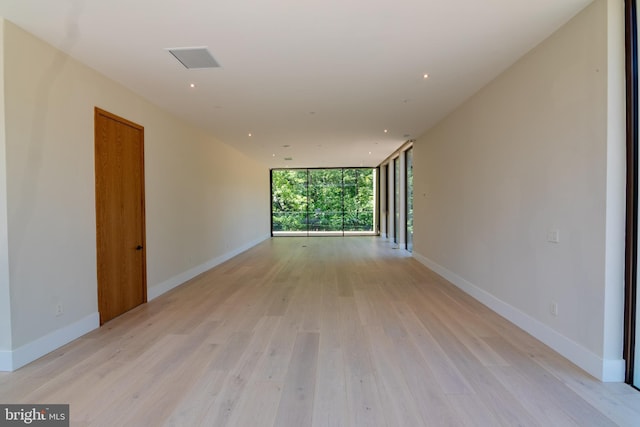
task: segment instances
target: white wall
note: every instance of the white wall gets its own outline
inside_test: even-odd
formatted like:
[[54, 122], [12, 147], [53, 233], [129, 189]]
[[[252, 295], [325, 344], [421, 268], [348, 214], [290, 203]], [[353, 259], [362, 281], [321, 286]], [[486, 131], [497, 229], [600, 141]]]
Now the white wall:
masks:
[[[18, 366], [32, 358], [95, 327], [97, 320], [97, 305], [94, 176], [94, 105], [145, 126], [146, 226], [149, 298], [154, 297], [269, 236], [269, 172], [266, 166], [253, 161], [201, 131], [159, 109], [125, 88], [70, 58], [5, 20], [4, 26], [5, 98], [9, 246], [13, 363]], [[54, 307], [63, 304], [64, 314], [56, 318]]]
[[[621, 55], [622, 0], [597, 0], [419, 139], [415, 146], [415, 257], [560, 352], [600, 379], [621, 381], [624, 370], [621, 335], [622, 321], [621, 305], [624, 261], [624, 91], [620, 92], [623, 62]], [[547, 242], [548, 231], [559, 230], [560, 243]], [[558, 304], [558, 317], [549, 313], [552, 300]]]
[[[605, 264], [605, 284], [604, 305], [605, 309], [603, 357], [605, 361], [620, 360], [624, 338], [624, 271], [626, 215], [626, 143], [626, 114], [625, 51], [624, 2], [619, 0], [607, 0], [607, 52], [608, 64], [607, 83], [608, 87], [607, 96], [607, 182]], [[618, 370], [624, 370], [624, 364], [621, 360]]]
[[9, 274], [8, 245], [7, 214], [6, 169], [6, 153], [5, 132], [4, 109], [4, 90], [3, 77], [4, 73], [3, 36], [4, 21], [0, 20], [0, 367], [5, 363], [4, 361], [9, 355], [11, 348], [11, 316]]

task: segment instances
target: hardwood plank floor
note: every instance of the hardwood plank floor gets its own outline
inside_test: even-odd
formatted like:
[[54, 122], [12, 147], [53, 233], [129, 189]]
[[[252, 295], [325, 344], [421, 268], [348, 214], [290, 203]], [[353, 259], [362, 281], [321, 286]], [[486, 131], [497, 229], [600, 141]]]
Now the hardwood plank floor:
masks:
[[295, 237], [271, 239], [15, 372], [0, 374], [0, 403], [70, 403], [71, 425], [140, 426], [411, 426], [640, 426], [640, 393], [623, 384], [603, 384], [415, 261], [406, 251], [392, 249], [392, 245], [376, 237], [316, 238]]

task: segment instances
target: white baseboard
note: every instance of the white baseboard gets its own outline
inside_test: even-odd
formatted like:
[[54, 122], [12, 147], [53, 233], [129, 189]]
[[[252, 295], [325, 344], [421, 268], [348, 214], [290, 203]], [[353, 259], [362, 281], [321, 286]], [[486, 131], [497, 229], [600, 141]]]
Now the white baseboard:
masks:
[[35, 360], [99, 327], [99, 313], [96, 312], [80, 320], [37, 339], [12, 351], [4, 351], [0, 352], [0, 371], [13, 371]]
[[623, 382], [625, 375], [625, 361], [621, 359], [603, 359], [591, 351], [536, 319], [499, 299], [484, 290], [420, 254], [413, 251], [413, 257], [419, 262], [443, 277], [466, 293], [547, 345], [582, 369], [603, 382]]
[[0, 351], [0, 372], [9, 372], [13, 370], [12, 367], [13, 366], [12, 359], [12, 352], [10, 351]]
[[[99, 313], [94, 313], [72, 324], [52, 332], [12, 351], [0, 351], [0, 371], [13, 371], [80, 337], [85, 334], [99, 327]], [[265, 235], [233, 250], [223, 255], [191, 269], [148, 289], [148, 299], [151, 300], [196, 276], [226, 261], [271, 237], [270, 235]]]
[[172, 289], [205, 272], [251, 248], [271, 237], [270, 234], [261, 237], [239, 247], [229, 252], [190, 269], [154, 286], [149, 287], [147, 291], [147, 298], [150, 301], [156, 298]]

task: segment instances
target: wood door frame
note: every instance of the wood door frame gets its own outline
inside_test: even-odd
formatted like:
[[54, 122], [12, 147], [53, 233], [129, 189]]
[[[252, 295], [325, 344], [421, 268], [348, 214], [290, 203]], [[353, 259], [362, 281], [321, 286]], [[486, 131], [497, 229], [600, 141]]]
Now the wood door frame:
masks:
[[[147, 270], [146, 247], [146, 213], [145, 208], [146, 204], [145, 187], [146, 189], [144, 163], [144, 127], [140, 125], [95, 106], [94, 109], [94, 174], [98, 169], [97, 162], [99, 160], [95, 154], [96, 146], [99, 136], [98, 134], [99, 130], [97, 125], [99, 116], [116, 121], [120, 123], [138, 130], [141, 132], [140, 158], [141, 188], [141, 226], [142, 264], [142, 288], [143, 304], [147, 302]], [[98, 198], [96, 193], [95, 199], [96, 207], [96, 236], [98, 236], [101, 224], [98, 223]], [[100, 313], [100, 284], [97, 284], [98, 298], [98, 308]], [[100, 315], [100, 325], [104, 324], [102, 313]], [[97, 270], [100, 262], [97, 261]], [[96, 246], [99, 244], [96, 240]], [[98, 277], [98, 270], [96, 274]]]

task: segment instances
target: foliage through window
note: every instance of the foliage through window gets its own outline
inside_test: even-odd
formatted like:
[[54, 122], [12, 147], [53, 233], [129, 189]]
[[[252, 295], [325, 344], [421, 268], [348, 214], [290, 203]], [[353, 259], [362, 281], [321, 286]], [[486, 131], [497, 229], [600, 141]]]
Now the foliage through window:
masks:
[[370, 168], [352, 168], [348, 169], [293, 169], [271, 170], [272, 220], [272, 235], [323, 235], [370, 234], [376, 232], [375, 217], [376, 171]]

